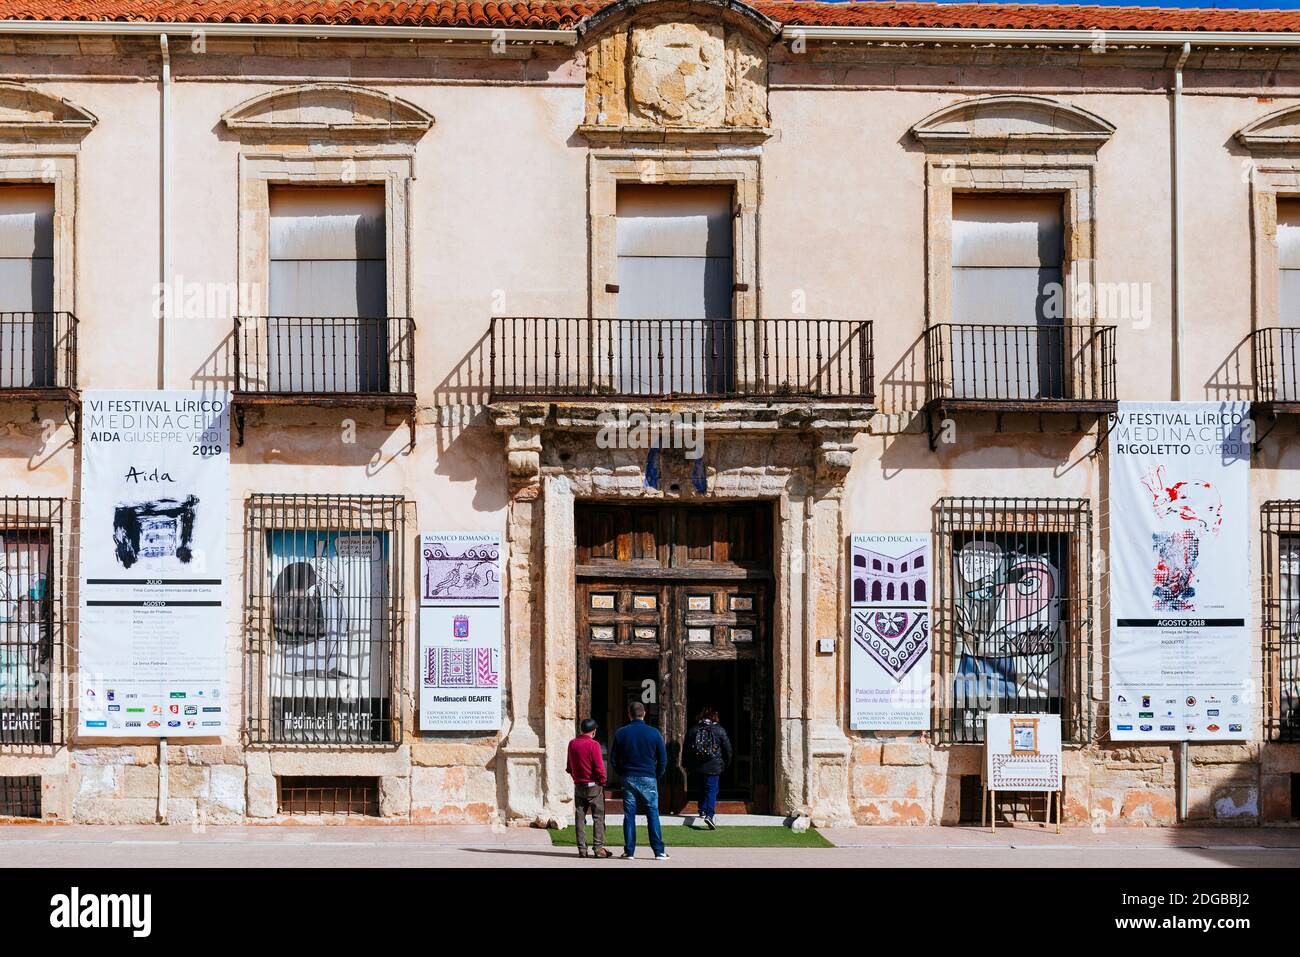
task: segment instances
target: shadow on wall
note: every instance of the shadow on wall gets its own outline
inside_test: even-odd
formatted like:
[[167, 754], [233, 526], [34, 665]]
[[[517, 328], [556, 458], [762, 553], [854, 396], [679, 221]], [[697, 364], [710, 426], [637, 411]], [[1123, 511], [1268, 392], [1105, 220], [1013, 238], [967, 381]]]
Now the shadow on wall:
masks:
[[1204, 398], [1208, 400], [1229, 401], [1248, 401], [1255, 398], [1255, 386], [1253, 377], [1252, 346], [1252, 338], [1246, 335], [1233, 349], [1204, 384]]
[[491, 336], [489, 327], [434, 389], [432, 411], [437, 454], [436, 474], [447, 477], [451, 482], [476, 482], [473, 505], [476, 511], [489, 512], [504, 508], [507, 503], [504, 439], [490, 424], [486, 408], [490, 395], [491, 373]]
[[925, 340], [923, 333], [909, 344], [901, 357], [881, 378], [877, 387], [877, 405], [883, 412], [899, 412], [918, 409], [924, 406], [926, 398]]

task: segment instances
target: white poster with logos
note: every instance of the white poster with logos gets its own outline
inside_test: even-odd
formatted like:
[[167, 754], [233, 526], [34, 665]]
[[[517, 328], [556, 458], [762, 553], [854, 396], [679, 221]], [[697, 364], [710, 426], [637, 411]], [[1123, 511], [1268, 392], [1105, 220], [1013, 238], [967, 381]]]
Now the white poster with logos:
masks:
[[227, 732], [226, 542], [229, 531], [229, 401], [224, 392], [90, 390], [85, 393], [81, 443], [82, 483], [80, 570], [80, 674], [78, 734], [85, 736], [132, 737], [212, 737]]
[[931, 691], [931, 654], [930, 631], [931, 560], [930, 535], [923, 533], [876, 533], [851, 536], [850, 584], [851, 604], [850, 612], [851, 728], [855, 730], [922, 730], [930, 727]]
[[1253, 689], [1250, 661], [1250, 416], [1247, 402], [1121, 403], [1110, 430], [1110, 596], [1112, 620], [1110, 666], [1110, 733], [1113, 740], [1239, 740], [1249, 738]]
[[498, 533], [440, 532], [421, 535], [420, 588], [420, 729], [425, 730], [499, 730], [502, 718], [501, 671], [502, 634], [501, 537]]

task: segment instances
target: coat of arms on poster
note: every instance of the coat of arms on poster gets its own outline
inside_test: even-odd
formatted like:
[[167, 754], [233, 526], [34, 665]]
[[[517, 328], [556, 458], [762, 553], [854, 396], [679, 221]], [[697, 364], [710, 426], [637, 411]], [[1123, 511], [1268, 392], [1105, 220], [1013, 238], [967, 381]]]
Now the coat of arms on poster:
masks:
[[915, 730], [929, 728], [930, 696], [930, 535], [881, 533], [852, 535], [850, 565], [851, 727], [856, 730]]
[[420, 688], [420, 726], [422, 730], [497, 730], [501, 723], [501, 660], [502, 632], [500, 535], [495, 533], [441, 532], [421, 535]]
[[991, 791], [1059, 791], [1061, 787], [1061, 716], [1053, 714], [1025, 714], [987, 713], [985, 717], [985, 787]]

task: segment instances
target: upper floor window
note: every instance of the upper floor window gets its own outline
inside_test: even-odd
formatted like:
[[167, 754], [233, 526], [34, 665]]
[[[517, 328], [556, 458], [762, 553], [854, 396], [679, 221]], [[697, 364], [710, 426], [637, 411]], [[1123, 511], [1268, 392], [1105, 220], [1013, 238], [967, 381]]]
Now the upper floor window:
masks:
[[1061, 195], [1057, 194], [1004, 194], [982, 193], [952, 195], [952, 340], [950, 344], [954, 397], [985, 399], [1031, 399], [1064, 397], [1066, 350], [1062, 286], [1064, 249]]
[[335, 187], [270, 187], [269, 304], [267, 375], [269, 392], [370, 393], [387, 391], [389, 345], [388, 341], [385, 195], [383, 186]]
[[56, 385], [56, 341], [60, 333], [54, 312], [54, 187], [24, 186], [0, 186], [0, 389], [41, 388]]

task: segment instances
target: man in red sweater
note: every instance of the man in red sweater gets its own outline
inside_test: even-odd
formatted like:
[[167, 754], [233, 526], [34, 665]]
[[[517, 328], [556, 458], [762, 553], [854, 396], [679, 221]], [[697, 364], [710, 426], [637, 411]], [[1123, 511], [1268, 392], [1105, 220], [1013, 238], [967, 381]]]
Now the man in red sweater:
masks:
[[594, 827], [595, 837], [591, 855], [597, 858], [608, 858], [613, 856], [604, 846], [605, 811], [604, 788], [606, 773], [600, 746], [595, 740], [598, 723], [589, 717], [581, 722], [581, 733], [569, 743], [567, 753], [567, 770], [573, 779], [575, 788], [575, 825], [579, 857], [588, 858], [586, 834], [586, 813], [590, 810]]

